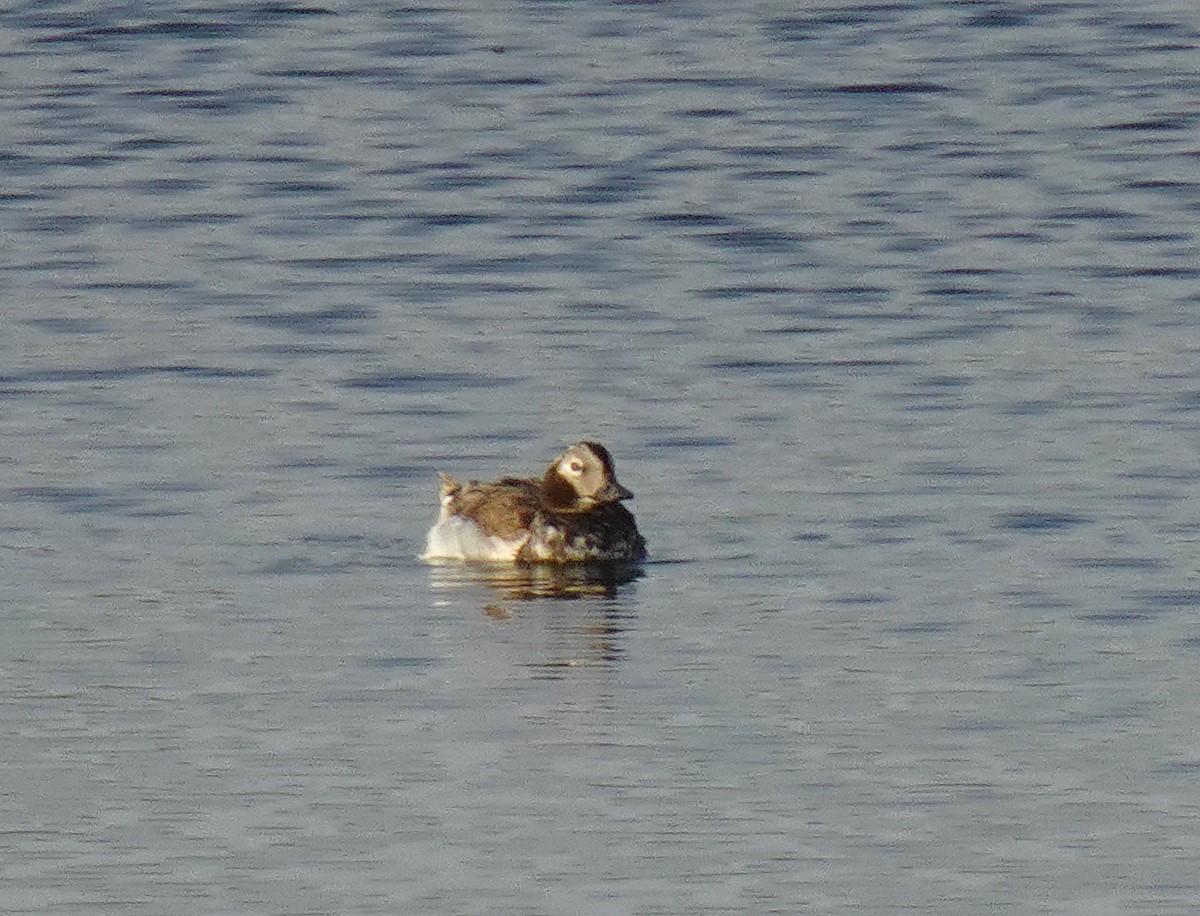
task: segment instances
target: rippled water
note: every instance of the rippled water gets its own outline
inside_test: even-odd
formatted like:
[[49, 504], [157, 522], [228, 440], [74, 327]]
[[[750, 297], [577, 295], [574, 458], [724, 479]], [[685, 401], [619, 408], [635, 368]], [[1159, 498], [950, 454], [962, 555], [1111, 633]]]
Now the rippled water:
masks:
[[[1190, 913], [1200, 892], [1197, 509], [1200, 306], [1200, 13], [1179, 3], [894, 3], [379, 5], [18, 4], [5, 16], [0, 74], [0, 436], [0, 615], [6, 637], [0, 652], [0, 910], [227, 913]], [[564, 443], [587, 434], [611, 447], [654, 557], [636, 579], [422, 566], [415, 558], [436, 506], [436, 474], [537, 473]]]

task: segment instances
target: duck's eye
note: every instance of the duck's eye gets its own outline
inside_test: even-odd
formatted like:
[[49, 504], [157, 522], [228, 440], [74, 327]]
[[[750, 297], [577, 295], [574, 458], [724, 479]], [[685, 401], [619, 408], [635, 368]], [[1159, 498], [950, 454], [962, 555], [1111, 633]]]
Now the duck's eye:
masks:
[[581, 462], [577, 461], [571, 461], [568, 467], [571, 473], [578, 474], [582, 472], [583, 468]]

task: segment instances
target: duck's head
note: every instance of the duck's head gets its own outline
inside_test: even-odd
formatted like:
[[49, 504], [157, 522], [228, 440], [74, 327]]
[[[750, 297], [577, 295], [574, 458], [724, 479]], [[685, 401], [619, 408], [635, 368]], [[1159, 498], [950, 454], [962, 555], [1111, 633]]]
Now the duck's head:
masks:
[[560, 511], [587, 511], [602, 505], [634, 498], [634, 494], [616, 481], [612, 458], [605, 447], [594, 441], [581, 441], [572, 445], [550, 465], [543, 478], [543, 489], [548, 505]]

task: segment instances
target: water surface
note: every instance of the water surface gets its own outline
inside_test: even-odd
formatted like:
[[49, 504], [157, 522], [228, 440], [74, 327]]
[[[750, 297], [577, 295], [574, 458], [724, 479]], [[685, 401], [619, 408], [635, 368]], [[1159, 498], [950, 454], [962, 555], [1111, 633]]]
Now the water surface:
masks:
[[[0, 88], [0, 309], [0, 503], [1, 724], [0, 909], [10, 912], [233, 913], [1187, 913], [1198, 896], [1197, 714], [1198, 299], [1200, 15], [1174, 3], [900, 3], [418, 6], [18, 4], [7, 16]], [[538, 473], [565, 443], [589, 435], [610, 446], [654, 555], [640, 576], [621, 582], [423, 566], [415, 559], [436, 506], [436, 474]]]

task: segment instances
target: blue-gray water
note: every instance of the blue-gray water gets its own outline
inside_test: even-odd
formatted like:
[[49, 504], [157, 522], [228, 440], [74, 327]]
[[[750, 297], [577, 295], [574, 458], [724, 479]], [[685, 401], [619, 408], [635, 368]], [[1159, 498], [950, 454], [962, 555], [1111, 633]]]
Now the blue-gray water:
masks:
[[[1200, 11], [1183, 2], [896, 3], [610, 3], [235, 5], [16, 3], [0, 22], [0, 686], [0, 911], [9, 914], [722, 914], [727, 913], [1190, 914], [1200, 893], [1200, 502]], [[611, 448], [655, 558], [632, 583], [586, 583], [426, 568], [415, 559], [436, 506], [436, 474], [537, 473], [563, 444], [586, 434]]]

